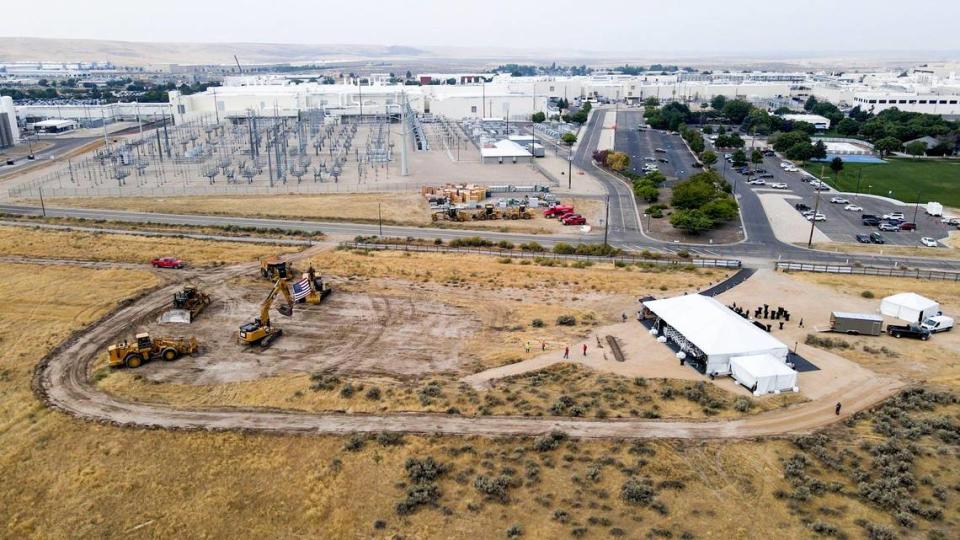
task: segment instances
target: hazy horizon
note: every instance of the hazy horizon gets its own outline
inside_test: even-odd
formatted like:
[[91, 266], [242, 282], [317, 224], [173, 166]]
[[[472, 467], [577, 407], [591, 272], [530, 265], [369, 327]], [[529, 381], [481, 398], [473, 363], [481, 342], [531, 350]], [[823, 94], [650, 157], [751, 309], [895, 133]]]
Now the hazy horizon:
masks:
[[[7, 17], [15, 23], [16, 37], [157, 42], [333, 45], [375, 45], [423, 48], [472, 48], [576, 51], [603, 54], [749, 55], [778, 57], [851, 52], [858, 54], [944, 52], [960, 51], [952, 26], [960, 17], [960, 3], [921, 2], [906, 10], [888, 0], [851, 0], [838, 7], [836, 2], [821, 0], [792, 4], [737, 0], [721, 5], [703, 0], [692, 0], [679, 4], [640, 5], [622, 0], [610, 0], [600, 5], [561, 0], [545, 5], [492, 0], [483, 3], [465, 4], [429, 0], [410, 5], [374, 0], [355, 10], [351, 4], [313, 6], [282, 0], [266, 4], [249, 0], [170, 1], [155, 5], [134, 5], [114, 0], [75, 1], [47, 0], [40, 18], [34, 5], [13, 4], [4, 8]], [[891, 36], [896, 36], [897, 46], [891, 46]]]

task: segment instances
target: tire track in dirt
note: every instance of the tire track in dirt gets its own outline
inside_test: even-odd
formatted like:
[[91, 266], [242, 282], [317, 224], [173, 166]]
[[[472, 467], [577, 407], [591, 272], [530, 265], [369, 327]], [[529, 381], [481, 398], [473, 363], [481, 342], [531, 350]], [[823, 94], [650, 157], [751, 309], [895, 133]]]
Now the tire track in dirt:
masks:
[[[124, 302], [121, 306], [71, 337], [45, 356], [36, 367], [33, 380], [34, 393], [48, 406], [82, 419], [121, 426], [170, 430], [247, 431], [269, 433], [328, 434], [391, 432], [423, 434], [498, 436], [531, 436], [559, 429], [576, 438], [633, 438], [734, 439], [782, 436], [812, 432], [874, 405], [896, 392], [902, 385], [899, 381], [879, 377], [853, 388], [842, 388], [843, 415], [835, 416], [833, 407], [841, 391], [818, 400], [735, 420], [721, 421], [672, 421], [621, 419], [596, 420], [552, 417], [463, 417], [454, 415], [423, 413], [367, 414], [310, 413], [262, 408], [179, 408], [158, 404], [131, 402], [103, 392], [90, 381], [90, 369], [105, 345], [128, 330], [132, 324], [153, 316], [167, 305], [171, 294], [182, 286], [182, 282], [160, 286]], [[213, 270], [197, 279], [202, 284], [214, 284], [254, 270], [256, 264], [244, 264]]]

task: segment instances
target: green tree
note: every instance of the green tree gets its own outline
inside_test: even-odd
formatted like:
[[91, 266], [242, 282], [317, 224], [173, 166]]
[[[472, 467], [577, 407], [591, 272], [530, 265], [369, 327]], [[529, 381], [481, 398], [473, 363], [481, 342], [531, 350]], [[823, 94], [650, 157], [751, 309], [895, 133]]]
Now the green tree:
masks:
[[725, 96], [721, 95], [717, 95], [712, 98], [710, 102], [710, 106], [717, 111], [722, 111], [728, 100]]
[[811, 157], [815, 159], [825, 159], [827, 156], [827, 149], [825, 143], [821, 140], [817, 140], [813, 147], [813, 152]]
[[705, 125], [702, 130], [705, 134], [709, 135], [713, 134], [714, 131], [712, 126], [710, 125]]
[[659, 186], [664, 183], [667, 179], [665, 175], [661, 172], [657, 170], [646, 173], [643, 178], [651, 182], [656, 186]]
[[711, 182], [696, 178], [696, 174], [690, 178], [679, 183], [674, 186], [671, 199], [671, 205], [676, 208], [685, 209], [695, 209], [701, 207], [718, 196], [718, 192], [715, 186]]
[[831, 160], [830, 167], [833, 172], [835, 177], [837, 177], [844, 167], [844, 163], [841, 157], [837, 156]]
[[650, 203], [657, 202], [659, 195], [659, 191], [654, 183], [646, 179], [642, 179], [633, 183], [633, 190], [636, 197]]
[[546, 116], [544, 112], [536, 112], [532, 114], [532, 122], [537, 123], [541, 123], [545, 121], [546, 120]]
[[893, 137], [885, 137], [878, 140], [874, 143], [874, 148], [880, 152], [881, 156], [888, 155], [894, 152], [900, 151], [903, 145], [902, 145], [901, 141]]
[[718, 161], [718, 157], [716, 153], [710, 150], [706, 150], [700, 154], [700, 160], [707, 169], [709, 169]]
[[577, 140], [577, 136], [572, 132], [565, 132], [561, 137], [562, 142], [568, 145], [573, 145]]
[[757, 165], [762, 164], [764, 158], [762, 153], [759, 149], [754, 149], [751, 153], [750, 160], [752, 164]]
[[723, 108], [723, 114], [732, 122], [740, 125], [753, 108], [753, 106], [747, 101], [736, 99], [727, 102]]
[[714, 225], [713, 220], [699, 209], [682, 209], [674, 211], [670, 217], [670, 223], [674, 228], [685, 231], [692, 234], [697, 234], [703, 231], [711, 229]]
[[808, 160], [812, 157], [815, 150], [813, 145], [808, 142], [799, 142], [788, 148], [785, 152], [786, 158], [797, 161], [804, 161]]
[[737, 217], [738, 213], [738, 205], [732, 197], [728, 196], [715, 199], [703, 205], [700, 210], [714, 222], [724, 222], [729, 221]]
[[737, 149], [732, 155], [732, 163], [734, 167], [741, 167], [747, 164], [747, 157], [743, 149]]
[[658, 98], [654, 96], [652, 96], [645, 99], [644, 102], [645, 107], [657, 107], [661, 104]]
[[622, 152], [611, 152], [606, 159], [607, 166], [613, 171], [620, 172], [629, 167], [630, 159], [626, 153]]
[[854, 136], [858, 134], [860, 130], [860, 123], [856, 120], [852, 118], [845, 118], [836, 124], [836, 130], [841, 134], [848, 136]]
[[817, 105], [818, 101], [813, 95], [809, 96], [804, 105], [804, 110], [809, 112], [813, 110], [813, 108]]
[[924, 154], [927, 149], [926, 144], [920, 141], [915, 141], [909, 143], [905, 145], [904, 149], [907, 153], [916, 158]]

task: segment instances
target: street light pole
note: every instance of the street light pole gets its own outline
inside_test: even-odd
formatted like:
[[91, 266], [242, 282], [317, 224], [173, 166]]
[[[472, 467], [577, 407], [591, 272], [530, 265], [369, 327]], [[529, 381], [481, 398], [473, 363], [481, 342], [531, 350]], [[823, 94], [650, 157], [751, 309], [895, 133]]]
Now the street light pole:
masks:
[[378, 202], [378, 211], [379, 231], [379, 235], [382, 239], [383, 235], [382, 224], [382, 219], [381, 204], [382, 203]]
[[604, 231], [604, 246], [608, 246], [608, 239], [609, 217], [609, 195], [607, 195], [606, 200], [605, 210]]
[[572, 160], [573, 162], [572, 147], [571, 152], [568, 158], [568, 190], [572, 190]]
[[[808, 248], [812, 248], [812, 237], [813, 237], [816, 220], [817, 215], [819, 207], [821, 191], [819, 188], [820, 186], [815, 187], [816, 195], [816, 200], [815, 204], [814, 213], [810, 220], [811, 224], [810, 231], [808, 239]], [[820, 177], [822, 178], [824, 173], [823, 166], [821, 168], [821, 173]]]
[[[915, 211], [913, 221], [915, 227], [917, 223], [917, 219], [919, 208], [920, 193], [919, 189], [916, 196]], [[918, 228], [914, 230], [918, 230]]]

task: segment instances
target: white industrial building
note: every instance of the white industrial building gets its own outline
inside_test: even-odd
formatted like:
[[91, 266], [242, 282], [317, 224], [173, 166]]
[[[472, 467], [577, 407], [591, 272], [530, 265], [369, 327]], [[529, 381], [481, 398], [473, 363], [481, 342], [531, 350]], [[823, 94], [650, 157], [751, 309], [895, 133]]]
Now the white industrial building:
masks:
[[484, 163], [495, 163], [499, 164], [510, 163], [529, 163], [533, 160], [533, 155], [518, 143], [508, 140], [501, 140], [494, 143], [485, 145], [480, 148], [481, 160]]
[[0, 147], [14, 146], [19, 143], [19, 131], [14, 103], [11, 97], [7, 96], [0, 96]]
[[820, 115], [810, 114], [784, 114], [780, 116], [785, 120], [792, 122], [804, 122], [813, 125], [818, 130], [829, 130], [831, 122], [829, 119]]
[[796, 373], [786, 364], [789, 351], [787, 346], [713, 298], [696, 294], [643, 302], [642, 306], [656, 317], [652, 332], [675, 344], [684, 359], [703, 373], [719, 375], [732, 375], [742, 384], [756, 391], [778, 391], [792, 389], [796, 386]]

